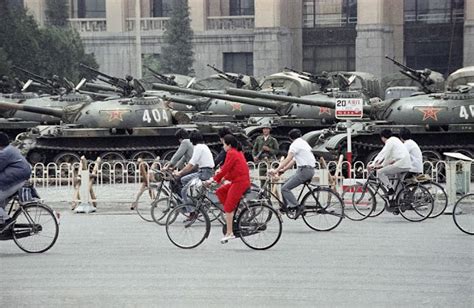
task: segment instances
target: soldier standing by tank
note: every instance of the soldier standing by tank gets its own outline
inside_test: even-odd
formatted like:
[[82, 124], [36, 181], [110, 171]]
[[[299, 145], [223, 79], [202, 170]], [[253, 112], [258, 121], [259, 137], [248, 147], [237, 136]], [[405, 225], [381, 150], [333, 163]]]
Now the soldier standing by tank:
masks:
[[270, 135], [271, 128], [270, 124], [265, 124], [262, 129], [262, 135], [258, 136], [255, 141], [252, 152], [254, 162], [258, 164], [259, 172], [259, 176], [261, 180], [261, 186], [266, 181], [262, 178], [266, 177], [268, 165], [272, 161], [276, 160], [279, 149], [279, 145], [277, 139]]

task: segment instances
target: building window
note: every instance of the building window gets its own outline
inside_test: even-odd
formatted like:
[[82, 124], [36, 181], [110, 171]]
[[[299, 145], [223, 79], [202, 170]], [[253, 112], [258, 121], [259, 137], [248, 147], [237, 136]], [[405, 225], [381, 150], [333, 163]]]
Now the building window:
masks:
[[231, 16], [250, 15], [254, 15], [255, 13], [254, 4], [254, 0], [229, 0], [229, 15]]
[[303, 0], [303, 27], [307, 28], [335, 26], [342, 26], [355, 25], [357, 22], [357, 0]]
[[77, 14], [78, 18], [105, 18], [106, 16], [105, 1], [107, 0], [78, 0], [77, 5], [77, 10], [78, 8]]
[[464, 0], [404, 0], [404, 18], [406, 23], [441, 23], [462, 22], [464, 18]]
[[151, 3], [151, 10], [153, 17], [170, 17], [173, 5], [173, 0], [152, 0]]
[[355, 45], [335, 45], [333, 46], [316, 46], [304, 48], [303, 57], [303, 70], [317, 75], [323, 71], [355, 71]]
[[223, 62], [224, 64], [223, 69], [225, 72], [229, 72], [248, 75], [253, 75], [253, 53], [224, 53], [224, 57]]

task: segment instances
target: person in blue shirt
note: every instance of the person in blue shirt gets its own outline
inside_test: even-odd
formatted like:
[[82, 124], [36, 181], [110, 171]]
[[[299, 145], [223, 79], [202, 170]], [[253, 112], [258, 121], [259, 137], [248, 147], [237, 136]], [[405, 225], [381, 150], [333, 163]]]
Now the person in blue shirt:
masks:
[[21, 188], [31, 175], [31, 166], [21, 154], [19, 150], [11, 145], [8, 136], [4, 133], [0, 132], [0, 232], [2, 232], [11, 226], [15, 222], [9, 216], [5, 209], [7, 203], [7, 199]]

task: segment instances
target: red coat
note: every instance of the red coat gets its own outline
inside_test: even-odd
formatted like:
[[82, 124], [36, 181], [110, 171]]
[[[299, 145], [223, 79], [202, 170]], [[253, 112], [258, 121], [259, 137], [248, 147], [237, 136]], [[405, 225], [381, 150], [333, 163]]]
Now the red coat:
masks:
[[214, 177], [215, 182], [220, 182], [224, 178], [229, 181], [234, 182], [250, 182], [250, 172], [245, 158], [243, 153], [233, 148], [232, 148], [227, 152], [224, 164], [219, 172]]

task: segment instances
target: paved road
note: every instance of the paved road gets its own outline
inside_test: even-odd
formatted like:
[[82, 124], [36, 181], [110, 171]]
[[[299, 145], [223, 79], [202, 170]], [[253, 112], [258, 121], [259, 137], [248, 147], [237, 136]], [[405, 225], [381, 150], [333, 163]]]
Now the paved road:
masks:
[[240, 307], [316, 307], [339, 306], [361, 307], [414, 306], [439, 307], [474, 307], [473, 252], [473, 238], [457, 230], [449, 215], [421, 223], [410, 223], [397, 216], [389, 214], [363, 222], [344, 220], [338, 228], [328, 233], [317, 233], [309, 230], [302, 221], [284, 221], [284, 232], [279, 243], [269, 251], [252, 251], [238, 240], [225, 245], [220, 244], [220, 228], [214, 228], [208, 240], [198, 248], [188, 251], [174, 247], [168, 240], [163, 228], [143, 221], [137, 216], [116, 205], [89, 215], [72, 214], [63, 203], [57, 207], [62, 214], [60, 237], [56, 245], [47, 253], [40, 255], [31, 255], [21, 252], [12, 241], [0, 242], [0, 258], [1, 268], [0, 299], [1, 307], [36, 306], [149, 306]]

